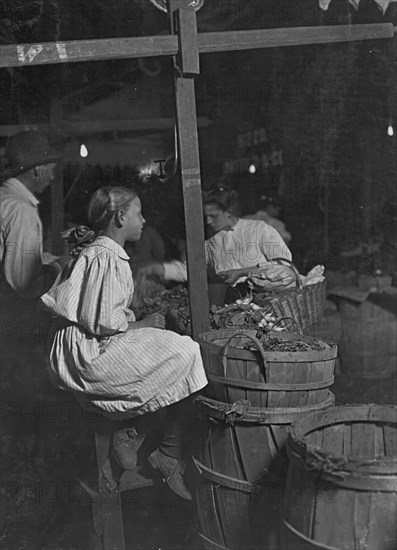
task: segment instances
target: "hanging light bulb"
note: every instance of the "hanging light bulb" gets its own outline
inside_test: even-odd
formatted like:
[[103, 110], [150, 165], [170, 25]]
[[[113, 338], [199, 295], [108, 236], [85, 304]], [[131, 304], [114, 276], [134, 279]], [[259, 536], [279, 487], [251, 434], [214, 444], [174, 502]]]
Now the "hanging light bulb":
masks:
[[387, 133], [389, 137], [393, 137], [394, 133], [393, 125], [390, 123], [389, 123], [387, 131]]
[[88, 155], [88, 151], [86, 146], [84, 145], [86, 144], [81, 144], [80, 149], [80, 156], [84, 158], [86, 158]]

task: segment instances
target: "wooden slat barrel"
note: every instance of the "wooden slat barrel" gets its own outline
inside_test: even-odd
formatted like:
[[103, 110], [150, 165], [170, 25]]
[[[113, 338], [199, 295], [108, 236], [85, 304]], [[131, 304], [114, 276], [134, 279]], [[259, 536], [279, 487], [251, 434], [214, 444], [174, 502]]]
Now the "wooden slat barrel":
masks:
[[283, 507], [285, 541], [282, 547], [288, 550], [326, 549], [331, 550], [394, 550], [397, 546], [396, 518], [397, 514], [397, 407], [372, 405], [348, 405], [335, 408], [330, 412], [311, 414], [295, 423], [292, 427], [287, 446], [289, 461], [287, 484]]
[[199, 420], [197, 449], [194, 454], [194, 461], [198, 475], [194, 500], [200, 540], [203, 547], [208, 549], [225, 548], [236, 550], [251, 548], [277, 549], [281, 497], [287, 471], [285, 445], [290, 424], [302, 416], [312, 412], [326, 410], [334, 407], [334, 395], [329, 391], [327, 398], [322, 404], [289, 408], [268, 408], [251, 407], [249, 403], [222, 403], [202, 396], [197, 399], [195, 405]]
[[340, 299], [340, 307], [342, 322], [343, 338], [340, 345], [341, 370], [350, 376], [371, 379], [378, 379], [390, 377], [396, 372], [397, 352], [397, 319], [396, 315], [369, 301], [358, 304], [346, 299]]
[[[264, 407], [291, 407], [311, 405], [322, 403], [328, 398], [328, 390], [334, 381], [334, 371], [337, 354], [337, 345], [331, 345], [326, 349], [288, 352], [264, 351], [260, 343], [253, 338], [254, 331], [214, 330], [200, 335], [199, 342], [209, 383], [206, 389], [206, 395], [221, 402], [233, 403], [240, 400], [248, 400], [253, 406]], [[242, 349], [243, 344], [253, 342], [258, 351]]]

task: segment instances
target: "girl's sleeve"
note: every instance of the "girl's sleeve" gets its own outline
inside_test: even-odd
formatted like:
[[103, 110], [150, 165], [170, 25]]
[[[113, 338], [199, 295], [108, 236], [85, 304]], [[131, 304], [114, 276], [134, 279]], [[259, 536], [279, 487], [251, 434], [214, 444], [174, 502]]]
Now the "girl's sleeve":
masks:
[[83, 326], [86, 330], [93, 334], [100, 336], [106, 336], [126, 331], [128, 326], [128, 318], [127, 311], [125, 307], [126, 299], [125, 292], [120, 281], [121, 274], [118, 273], [117, 264], [108, 256], [104, 254], [99, 256], [88, 263], [82, 282], [77, 313], [77, 322]]

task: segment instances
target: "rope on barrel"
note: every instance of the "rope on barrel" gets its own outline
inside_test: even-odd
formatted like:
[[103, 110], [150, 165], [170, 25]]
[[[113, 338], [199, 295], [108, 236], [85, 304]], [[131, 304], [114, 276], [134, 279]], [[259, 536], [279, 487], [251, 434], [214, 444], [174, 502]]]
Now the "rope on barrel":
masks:
[[328, 397], [323, 403], [309, 406], [293, 407], [253, 407], [249, 401], [243, 400], [237, 401], [232, 404], [218, 401], [202, 396], [197, 397], [195, 401], [200, 407], [200, 412], [212, 422], [223, 421], [230, 425], [247, 423], [266, 424], [289, 425], [298, 418], [314, 410], [319, 412], [332, 406], [334, 402], [334, 397], [330, 392]]

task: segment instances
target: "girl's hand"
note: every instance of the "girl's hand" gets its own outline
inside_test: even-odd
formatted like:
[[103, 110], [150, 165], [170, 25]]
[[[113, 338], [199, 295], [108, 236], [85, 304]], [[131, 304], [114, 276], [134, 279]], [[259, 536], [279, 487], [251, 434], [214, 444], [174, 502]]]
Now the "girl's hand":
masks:
[[165, 329], [165, 316], [159, 313], [154, 313], [149, 315], [142, 320], [137, 323], [141, 329], [142, 328], [152, 328]]

